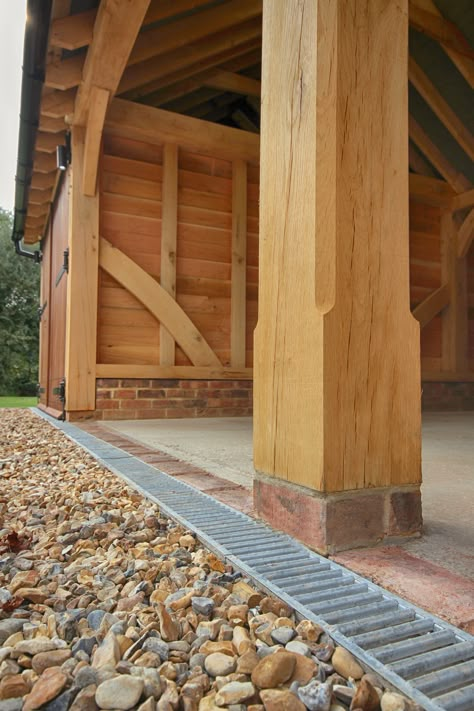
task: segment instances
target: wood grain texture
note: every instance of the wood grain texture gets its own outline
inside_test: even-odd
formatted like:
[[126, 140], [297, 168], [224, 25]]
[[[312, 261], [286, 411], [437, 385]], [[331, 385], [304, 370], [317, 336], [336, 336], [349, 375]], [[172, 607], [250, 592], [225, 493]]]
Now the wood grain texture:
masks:
[[228, 159], [238, 158], [259, 163], [259, 136], [236, 129], [207, 122], [155, 108], [119, 99], [113, 99], [106, 120], [106, 126], [110, 134], [132, 138], [151, 143], [172, 142], [192, 151], [201, 152], [207, 155], [216, 155]]
[[[170, 295], [174, 300], [176, 297], [176, 263], [177, 241], [178, 199], [178, 146], [174, 144], [165, 144], [163, 152], [163, 177], [162, 210], [161, 255], [161, 285]], [[160, 328], [160, 366], [173, 366], [175, 362], [175, 342], [169, 331], [162, 324]]]
[[167, 329], [188, 356], [194, 365], [201, 366], [221, 366], [220, 362], [202, 336], [174, 299], [150, 276], [127, 256], [101, 237], [100, 244], [100, 266], [138, 299]]
[[255, 338], [255, 398], [254, 453], [255, 469], [323, 492], [370, 487], [419, 483], [421, 477], [420, 442], [420, 380], [419, 325], [410, 314], [408, 299], [408, 214], [398, 206], [408, 203], [407, 55], [408, 12], [407, 2], [371, 2], [312, 0], [279, 3], [264, 1], [261, 158], [259, 318]]
[[450, 294], [449, 284], [443, 284], [422, 301], [412, 312], [414, 317], [419, 321], [421, 330], [430, 322], [431, 322], [433, 318], [449, 304]]
[[224, 380], [228, 379], [233, 380], [252, 380], [252, 368], [237, 369], [231, 368], [184, 366], [165, 366], [106, 364], [97, 364], [97, 377], [106, 378], [120, 378], [181, 379]]
[[82, 190], [85, 146], [85, 130], [81, 127], [73, 127], [71, 148], [74, 156], [72, 172], [69, 224], [69, 251], [68, 298], [66, 338], [66, 399], [68, 411], [95, 410], [95, 376], [97, 341], [98, 281], [99, 226], [99, 198], [97, 193], [94, 197], [85, 196]]
[[461, 372], [468, 370], [468, 320], [467, 297], [467, 268], [465, 259], [459, 259], [457, 253], [457, 238], [458, 225], [451, 211], [446, 211], [443, 215], [441, 221], [442, 279], [449, 284], [450, 296], [449, 308], [442, 315], [442, 371]]
[[83, 183], [82, 188], [85, 195], [91, 197], [95, 195], [96, 189], [102, 133], [110, 94], [108, 90], [93, 86], [90, 93], [90, 106], [88, 114], [85, 138], [84, 160], [83, 173]]
[[472, 208], [465, 217], [459, 228], [457, 236], [457, 255], [459, 259], [464, 258], [467, 254], [474, 239], [474, 208]]
[[[151, 0], [101, 0], [94, 26], [92, 42], [88, 49], [81, 76], [79, 88], [76, 97], [74, 107], [74, 123], [78, 125], [85, 125], [92, 101], [92, 88], [96, 86], [109, 92], [112, 97], [116, 91], [133, 48], [149, 5]], [[63, 60], [63, 65], [76, 58]]]
[[453, 212], [464, 209], [470, 207], [474, 206], [474, 188], [469, 190], [454, 197], [453, 198], [450, 204]]
[[235, 368], [245, 367], [246, 353], [246, 266], [247, 244], [247, 167], [245, 161], [236, 159], [233, 163], [232, 209], [232, 262], [231, 285], [231, 365]]

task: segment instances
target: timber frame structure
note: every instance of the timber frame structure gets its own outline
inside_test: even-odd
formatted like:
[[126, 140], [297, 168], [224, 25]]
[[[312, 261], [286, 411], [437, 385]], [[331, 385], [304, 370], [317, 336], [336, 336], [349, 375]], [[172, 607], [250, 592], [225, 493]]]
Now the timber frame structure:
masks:
[[367, 512], [377, 510], [380, 521], [351, 536], [351, 544], [417, 532], [420, 527], [420, 405], [422, 381], [426, 406], [474, 407], [474, 145], [472, 113], [474, 13], [468, 3], [439, 0], [262, 0], [228, 0], [28, 0], [18, 172], [13, 239], [19, 252], [38, 242], [41, 256], [40, 405], [50, 413], [70, 419], [251, 415], [254, 380], [256, 499], [259, 514], [298, 534], [299, 522], [289, 509], [310, 520], [307, 541], [322, 550], [348, 546], [334, 534], [340, 510], [351, 513], [352, 493], [366, 496]]

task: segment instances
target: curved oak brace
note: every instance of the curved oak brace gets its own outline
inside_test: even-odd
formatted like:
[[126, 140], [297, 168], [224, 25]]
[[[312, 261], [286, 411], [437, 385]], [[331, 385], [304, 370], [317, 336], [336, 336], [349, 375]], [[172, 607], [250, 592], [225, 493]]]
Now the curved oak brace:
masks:
[[434, 291], [419, 304], [415, 308], [412, 313], [414, 317], [420, 322], [420, 328], [424, 328], [441, 311], [449, 305], [450, 301], [450, 292], [448, 284], [444, 284]]
[[99, 265], [103, 269], [139, 300], [145, 307], [169, 332], [195, 366], [221, 366], [220, 361], [192, 322], [175, 300], [161, 287], [159, 283], [120, 250], [114, 247], [105, 239], [100, 237]]

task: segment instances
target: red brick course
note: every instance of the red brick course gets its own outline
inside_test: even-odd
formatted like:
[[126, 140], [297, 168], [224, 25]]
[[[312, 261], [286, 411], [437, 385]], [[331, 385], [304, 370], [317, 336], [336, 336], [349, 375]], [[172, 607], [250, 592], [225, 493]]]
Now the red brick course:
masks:
[[96, 410], [84, 416], [81, 412], [77, 417], [72, 413], [70, 419], [89, 419], [102, 420], [209, 417], [248, 416], [252, 414], [253, 396], [253, 381], [216, 380], [140, 379], [97, 379], [97, 391]]
[[469, 411], [474, 410], [474, 382], [428, 382], [424, 381], [422, 385], [422, 409], [425, 411]]

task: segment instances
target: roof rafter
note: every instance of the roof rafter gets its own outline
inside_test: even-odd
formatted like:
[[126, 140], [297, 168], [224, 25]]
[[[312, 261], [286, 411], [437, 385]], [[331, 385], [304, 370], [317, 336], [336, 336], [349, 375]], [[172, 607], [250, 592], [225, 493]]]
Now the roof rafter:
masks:
[[[133, 37], [132, 47], [128, 48], [123, 65], [133, 66], [174, 51], [182, 51], [183, 47], [215, 34], [224, 32], [248, 20], [261, 16], [261, 0], [234, 0], [171, 22], [162, 27], [147, 30], [139, 34], [145, 14], [141, 12], [143, 0], [135, 2], [126, 1], [128, 16], [121, 17], [120, 3], [116, 8], [117, 3], [112, 0], [102, 0], [97, 15], [93, 41], [89, 47], [98, 47], [98, 31], [105, 21], [108, 26], [115, 28], [107, 36], [106, 41], [116, 45], [116, 61], [121, 65], [124, 56], [117, 51], [121, 48], [120, 39], [126, 28]], [[65, 90], [79, 85], [83, 72], [87, 73], [87, 67], [84, 61], [85, 54], [79, 54], [49, 65], [46, 73], [45, 84], [50, 87]], [[101, 70], [107, 74], [115, 67], [103, 64]], [[88, 50], [86, 62], [90, 63], [91, 52]], [[107, 34], [102, 31], [102, 45]], [[140, 20], [137, 28], [135, 17]], [[144, 4], [149, 5], [150, 0]]]
[[[217, 67], [232, 71], [236, 71], [254, 65], [259, 59], [261, 54], [260, 45], [261, 38], [258, 37], [249, 41], [199, 60], [194, 64], [169, 74], [146, 85], [125, 93], [124, 98], [131, 100], [142, 100], [153, 105], [159, 105], [179, 97], [200, 86], [209, 73]], [[193, 81], [200, 82], [195, 88]], [[191, 85], [191, 89], [187, 88]]]
[[[51, 46], [69, 50], [74, 50], [92, 44], [94, 25], [98, 10], [94, 9], [57, 19], [52, 22], [50, 37]], [[181, 14], [190, 10], [194, 10], [209, 3], [209, 0], [176, 0], [164, 4], [162, 0], [152, 0], [144, 19], [143, 27], [175, 15]]]
[[107, 91], [112, 97], [115, 93], [141, 28], [150, 0], [102, 0], [100, 5], [95, 24], [93, 41], [88, 50], [81, 78], [81, 84], [77, 93], [74, 109], [74, 124], [79, 125], [85, 125], [89, 109], [92, 90], [94, 86]]
[[[196, 73], [203, 70], [202, 61], [223, 53], [228, 52], [231, 57], [248, 50], [248, 47], [238, 47], [254, 40], [261, 41], [261, 21], [258, 19], [249, 21], [213, 36], [211, 41], [206, 37], [188, 46], [185, 53], [179, 48], [159, 57], [155, 57], [139, 64], [127, 67], [124, 73], [118, 89], [118, 94], [127, 94], [127, 99], [138, 99], [137, 95], [128, 95], [131, 90], [152, 84], [160, 86], [158, 82], [168, 75], [180, 70], [193, 71], [193, 66]], [[150, 86], [145, 88], [145, 93], [150, 93]]]
[[409, 59], [409, 79], [411, 83], [444, 125], [470, 158], [474, 161], [474, 138], [469, 131], [444, 99], [439, 93], [433, 84], [411, 56]]
[[462, 192], [466, 190], [470, 187], [470, 182], [464, 175], [456, 170], [426, 134], [421, 127], [411, 115], [409, 118], [409, 132], [410, 138], [436, 169], [447, 181], [453, 188], [457, 192]]
[[448, 56], [472, 88], [474, 88], [474, 52], [464, 36], [455, 25], [444, 18], [432, 0], [409, 0], [409, 21], [414, 28], [439, 42]]

